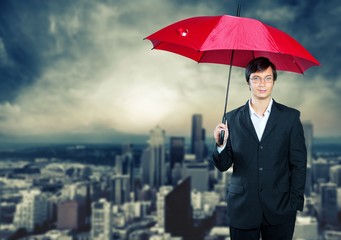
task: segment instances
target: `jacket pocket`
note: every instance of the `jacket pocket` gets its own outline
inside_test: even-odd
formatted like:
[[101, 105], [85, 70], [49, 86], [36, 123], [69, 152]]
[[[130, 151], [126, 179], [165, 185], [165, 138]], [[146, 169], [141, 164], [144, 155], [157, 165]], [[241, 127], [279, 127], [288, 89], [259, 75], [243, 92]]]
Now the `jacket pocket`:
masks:
[[239, 185], [232, 184], [231, 183], [229, 187], [229, 191], [230, 193], [239, 194], [243, 194], [244, 192], [244, 187]]

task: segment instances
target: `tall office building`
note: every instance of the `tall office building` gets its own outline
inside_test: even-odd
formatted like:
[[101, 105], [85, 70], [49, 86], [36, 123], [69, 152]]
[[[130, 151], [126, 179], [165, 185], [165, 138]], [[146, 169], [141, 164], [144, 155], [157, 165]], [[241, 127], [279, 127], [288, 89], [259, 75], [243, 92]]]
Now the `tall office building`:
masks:
[[311, 122], [310, 121], [306, 121], [301, 125], [303, 125], [305, 140], [306, 147], [307, 151], [307, 167], [306, 180], [305, 195], [309, 197], [311, 194], [313, 182], [312, 175], [312, 153], [313, 133], [313, 126]]
[[67, 230], [65, 229], [72, 230], [78, 230], [81, 225], [80, 221], [84, 219], [80, 219], [80, 204], [76, 201], [67, 201], [65, 202], [59, 203], [57, 206], [57, 229], [62, 230]]
[[146, 184], [152, 187], [151, 168], [154, 164], [152, 164], [150, 160], [151, 158], [151, 151], [149, 147], [145, 149], [144, 149], [141, 155], [140, 161], [141, 163], [141, 176], [142, 184]]
[[112, 238], [112, 207], [111, 203], [105, 200], [105, 199], [101, 199], [97, 201], [92, 203], [92, 207], [91, 228], [91, 239], [96, 240], [104, 240], [102, 239], [111, 240]]
[[219, 227], [229, 226], [230, 222], [228, 214], [228, 210], [227, 203], [224, 201], [220, 201], [217, 205], [215, 209], [215, 226], [221, 226]]
[[122, 175], [128, 175], [129, 177], [129, 183], [131, 187], [132, 191], [134, 191], [135, 183], [134, 184], [135, 178], [134, 165], [134, 161], [132, 149], [128, 146], [123, 147], [123, 152], [121, 155], [117, 155], [115, 159], [115, 163], [116, 173]]
[[336, 185], [339, 189], [341, 186], [341, 166], [339, 165], [335, 165], [330, 168], [330, 181], [336, 184]]
[[196, 158], [198, 161], [202, 161], [204, 156], [205, 146], [205, 131], [202, 126], [203, 126], [203, 118], [201, 114], [194, 114], [192, 117], [192, 124], [191, 143], [191, 153], [195, 154]]
[[318, 209], [319, 211], [320, 223], [323, 225], [330, 225], [337, 226], [338, 224], [337, 213], [338, 213], [337, 194], [337, 187], [335, 183], [328, 182], [330, 183], [321, 183], [320, 186], [320, 196]]
[[317, 184], [322, 181], [325, 182], [329, 182], [329, 170], [332, 164], [327, 161], [326, 159], [320, 158], [315, 161], [313, 161], [312, 170], [312, 172], [313, 184]]
[[184, 178], [189, 177], [191, 177], [191, 182], [192, 190], [203, 191], [208, 191], [209, 183], [209, 164], [206, 162], [195, 162], [187, 161], [185, 162], [184, 163]]
[[161, 230], [162, 228], [164, 231], [165, 227], [165, 207], [166, 209], [165, 200], [166, 196], [173, 190], [173, 187], [171, 186], [164, 186], [160, 187], [158, 192], [157, 193], [156, 205], [157, 213], [157, 228]]
[[171, 184], [172, 186], [176, 186], [177, 185], [179, 181], [183, 179], [183, 167], [178, 163], [176, 163], [171, 171]]
[[178, 163], [182, 166], [185, 154], [185, 138], [183, 137], [171, 137], [170, 140], [170, 169], [172, 170], [175, 164]]
[[111, 178], [110, 194], [110, 200], [113, 205], [121, 205], [129, 201], [130, 201], [130, 192], [131, 192], [129, 179], [130, 179], [129, 175], [116, 175]]
[[47, 220], [48, 216], [48, 202], [44, 194], [38, 189], [30, 190], [21, 192], [22, 194], [22, 202], [17, 205], [15, 214], [14, 219], [14, 225], [18, 228], [24, 228], [29, 232], [33, 231], [36, 225], [41, 225]]
[[169, 192], [165, 197], [165, 206], [164, 215], [165, 223], [164, 221], [165, 232], [169, 233], [175, 237], [181, 237], [185, 240], [189, 240], [193, 239], [192, 234], [192, 214], [193, 214], [191, 202], [191, 178], [187, 178], [182, 181]]
[[191, 194], [191, 178], [187, 178], [174, 187], [170, 186], [161, 186], [157, 194], [157, 224], [156, 229], [160, 232], [169, 234], [173, 237], [183, 237], [180, 239], [189, 240], [192, 233], [192, 217]]
[[312, 152], [313, 134], [313, 126], [311, 122], [307, 121], [306, 121], [302, 123], [304, 131], [305, 140], [307, 151], [307, 162], [308, 166], [311, 166], [312, 164]]
[[152, 187], [154, 187], [158, 189], [160, 186], [164, 185], [166, 178], [166, 168], [165, 159], [166, 155], [165, 150], [165, 131], [163, 130], [158, 126], [157, 127], [151, 130], [150, 135], [149, 145], [150, 151], [150, 170], [149, 175], [150, 179], [149, 180]]

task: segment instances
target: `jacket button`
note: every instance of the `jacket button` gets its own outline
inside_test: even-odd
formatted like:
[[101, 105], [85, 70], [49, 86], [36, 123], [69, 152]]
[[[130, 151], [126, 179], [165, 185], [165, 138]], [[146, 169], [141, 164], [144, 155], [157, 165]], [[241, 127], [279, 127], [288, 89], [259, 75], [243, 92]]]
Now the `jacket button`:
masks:
[[263, 149], [263, 146], [261, 145], [260, 144], [259, 149]]
[[260, 166], [259, 171], [262, 171], [264, 169], [261, 167]]
[[261, 188], [260, 187], [259, 192], [262, 192], [264, 190]]

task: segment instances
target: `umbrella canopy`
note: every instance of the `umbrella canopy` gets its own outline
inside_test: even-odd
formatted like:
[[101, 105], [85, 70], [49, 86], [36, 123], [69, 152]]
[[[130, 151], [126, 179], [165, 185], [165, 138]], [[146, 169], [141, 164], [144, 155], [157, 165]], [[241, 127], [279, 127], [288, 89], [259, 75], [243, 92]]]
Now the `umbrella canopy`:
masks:
[[319, 65], [319, 63], [302, 45], [293, 38], [284, 32], [255, 19], [226, 15], [220, 16], [204, 16], [194, 17], [179, 21], [161, 29], [145, 38], [151, 41], [154, 49], [169, 51], [189, 58], [200, 63], [211, 63], [231, 65], [241, 67], [245, 67], [250, 60], [260, 56], [268, 57], [275, 65], [276, 69], [290, 72], [303, 73], [310, 67]]

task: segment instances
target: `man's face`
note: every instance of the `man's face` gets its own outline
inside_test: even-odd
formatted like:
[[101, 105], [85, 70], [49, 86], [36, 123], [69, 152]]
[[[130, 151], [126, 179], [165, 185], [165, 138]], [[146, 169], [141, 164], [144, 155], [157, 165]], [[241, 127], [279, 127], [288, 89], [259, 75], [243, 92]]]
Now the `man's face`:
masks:
[[273, 72], [271, 67], [268, 67], [267, 69], [261, 72], [256, 72], [251, 74], [250, 76], [249, 87], [251, 92], [252, 98], [258, 99], [261, 100], [270, 98], [271, 96], [274, 84]]

